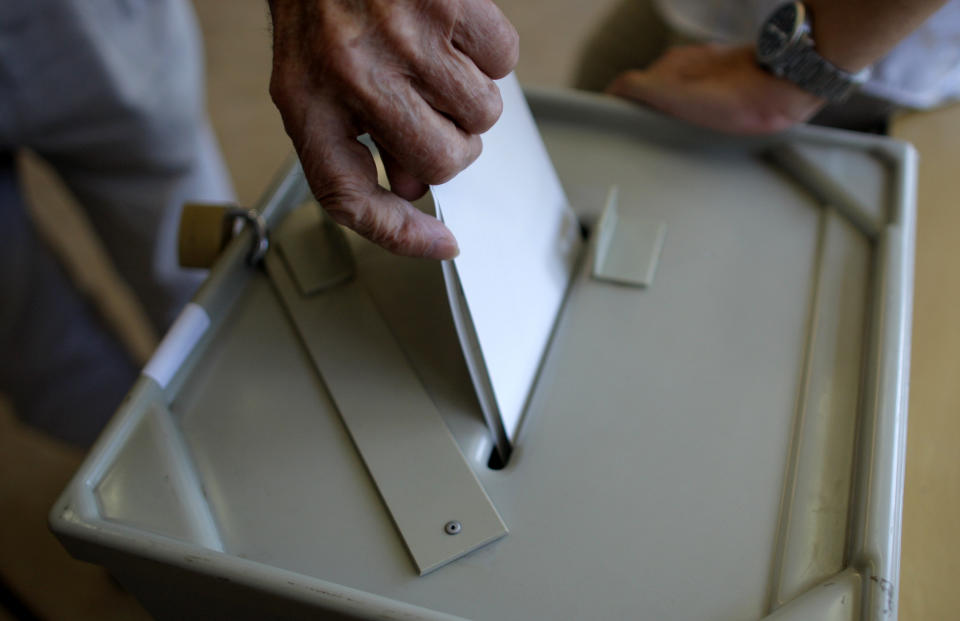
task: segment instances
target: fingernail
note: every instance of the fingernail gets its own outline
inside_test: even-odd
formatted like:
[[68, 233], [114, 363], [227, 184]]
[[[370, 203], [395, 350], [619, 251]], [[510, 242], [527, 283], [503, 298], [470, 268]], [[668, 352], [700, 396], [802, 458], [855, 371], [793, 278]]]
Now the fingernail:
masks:
[[427, 249], [423, 256], [430, 259], [443, 260], [452, 259], [459, 255], [460, 250], [455, 238], [451, 235], [435, 238]]

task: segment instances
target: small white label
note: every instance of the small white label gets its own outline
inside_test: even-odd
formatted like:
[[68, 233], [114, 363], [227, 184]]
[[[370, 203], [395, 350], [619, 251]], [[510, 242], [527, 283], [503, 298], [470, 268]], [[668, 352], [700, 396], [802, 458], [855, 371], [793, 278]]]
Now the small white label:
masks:
[[162, 388], [166, 387], [206, 331], [210, 324], [210, 319], [204, 308], [192, 302], [185, 306], [143, 370], [144, 374], [156, 381]]

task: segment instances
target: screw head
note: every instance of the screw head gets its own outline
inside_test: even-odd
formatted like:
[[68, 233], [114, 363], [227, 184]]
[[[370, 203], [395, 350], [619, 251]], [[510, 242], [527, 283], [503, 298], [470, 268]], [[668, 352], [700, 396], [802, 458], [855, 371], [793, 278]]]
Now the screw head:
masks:
[[451, 520], [444, 525], [444, 532], [449, 535], [455, 535], [459, 534], [462, 530], [462, 525], [459, 521], [455, 520]]

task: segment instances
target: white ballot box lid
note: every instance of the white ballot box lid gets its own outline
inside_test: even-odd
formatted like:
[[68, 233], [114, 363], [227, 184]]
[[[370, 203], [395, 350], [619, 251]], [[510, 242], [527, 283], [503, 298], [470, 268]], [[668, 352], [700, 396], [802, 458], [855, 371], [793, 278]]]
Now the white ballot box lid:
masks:
[[[509, 533], [426, 572], [418, 571], [378, 488], [336, 406], [331, 378], [322, 376], [266, 271], [247, 265], [249, 231], [229, 245], [149, 375], [143, 375], [50, 514], [53, 529], [75, 556], [104, 565], [159, 618], [545, 619], [886, 619], [896, 617], [912, 285], [915, 159], [910, 145], [881, 137], [804, 127], [775, 137], [742, 139], [702, 131], [611, 99], [567, 92], [533, 92], [528, 100], [570, 203], [590, 234], [505, 467], [490, 467], [492, 445], [458, 341], [438, 264], [396, 257], [351, 237], [357, 270], [352, 285], [364, 290]], [[657, 272], [642, 288], [595, 276], [597, 231], [615, 186], [616, 215], [604, 216], [606, 256], [633, 240], [657, 244], [639, 273]], [[308, 196], [299, 168], [291, 164], [258, 205], [271, 230]], [[356, 384], [375, 394], [383, 378], [356, 372]], [[401, 469], [430, 457], [402, 451]]]

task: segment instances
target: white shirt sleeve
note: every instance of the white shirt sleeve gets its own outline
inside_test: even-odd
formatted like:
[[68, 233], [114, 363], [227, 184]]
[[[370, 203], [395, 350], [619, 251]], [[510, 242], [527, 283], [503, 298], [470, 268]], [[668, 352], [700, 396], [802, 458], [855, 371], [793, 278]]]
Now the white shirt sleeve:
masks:
[[[862, 89], [868, 94], [906, 107], [925, 108], [936, 106], [948, 100], [960, 98], [960, 0], [951, 0], [875, 65], [870, 79]], [[663, 18], [672, 28], [685, 35], [699, 40], [729, 43], [753, 43], [760, 24], [783, 0], [652, 0]], [[816, 24], [814, 16], [814, 39], [816, 34]]]

